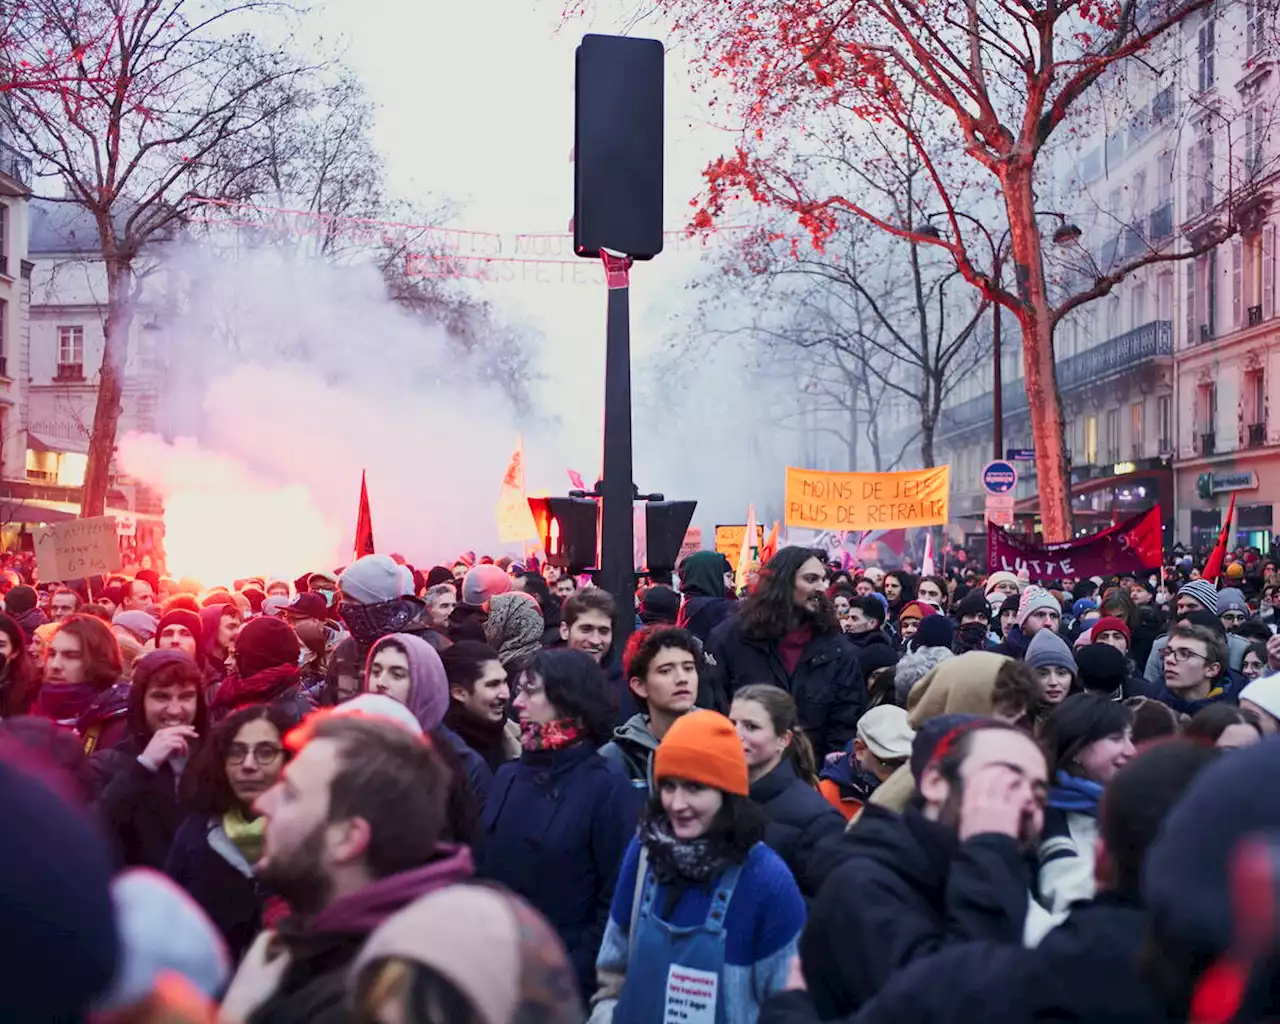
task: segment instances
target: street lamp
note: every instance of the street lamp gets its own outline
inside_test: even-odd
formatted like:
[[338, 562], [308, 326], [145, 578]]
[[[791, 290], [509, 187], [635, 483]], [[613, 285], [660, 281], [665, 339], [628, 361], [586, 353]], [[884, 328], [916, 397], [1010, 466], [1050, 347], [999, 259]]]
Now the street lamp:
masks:
[[[993, 302], [992, 340], [993, 354], [993, 376], [994, 460], [1004, 459], [1001, 330], [1001, 310], [999, 302]], [[979, 219], [961, 211], [951, 211], [950, 216], [968, 221], [985, 237], [992, 252], [992, 269], [987, 278], [992, 287], [998, 289], [1002, 287], [1001, 278], [1006, 245], [1009, 239], [1009, 228], [1005, 229], [997, 245], [988, 229]], [[1060, 213], [1051, 211], [1036, 211], [1038, 215], [1057, 217], [1060, 223], [1051, 236], [1054, 245], [1065, 246], [1077, 243], [1082, 235], [1081, 229]], [[942, 234], [930, 221], [944, 213], [929, 214], [925, 223], [912, 229], [916, 235], [932, 239], [942, 239]]]

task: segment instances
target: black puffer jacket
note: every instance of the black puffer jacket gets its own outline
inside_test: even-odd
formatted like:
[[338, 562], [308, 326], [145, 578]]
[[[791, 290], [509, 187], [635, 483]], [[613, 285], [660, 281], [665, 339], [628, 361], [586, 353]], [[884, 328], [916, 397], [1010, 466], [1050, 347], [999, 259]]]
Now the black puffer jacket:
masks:
[[870, 803], [853, 829], [843, 840], [847, 857], [826, 881], [799, 944], [806, 980], [821, 1019], [837, 1020], [863, 1007], [900, 969], [956, 943], [980, 940], [1016, 945], [1021, 942], [1028, 906], [1030, 873], [1014, 839], [1001, 835], [978, 835], [961, 844], [949, 829], [928, 820], [913, 806], [900, 816]]
[[808, 877], [807, 862], [814, 847], [823, 840], [843, 833], [846, 823], [842, 815], [815, 789], [807, 784], [799, 777], [791, 760], [785, 759], [769, 773], [751, 784], [750, 797], [764, 812], [769, 820], [764, 841], [786, 861], [802, 891], [808, 897], [817, 897], [817, 883]]
[[717, 667], [724, 681], [726, 695], [731, 700], [736, 690], [744, 686], [759, 683], [772, 683], [789, 692], [796, 703], [800, 724], [808, 736], [818, 757], [840, 750], [854, 735], [866, 702], [866, 690], [856, 651], [843, 634], [831, 633], [814, 636], [804, 648], [794, 674], [789, 676], [779, 655], [777, 641], [750, 638], [743, 634], [741, 622], [735, 617], [724, 622], [713, 631], [706, 645], [708, 660]]

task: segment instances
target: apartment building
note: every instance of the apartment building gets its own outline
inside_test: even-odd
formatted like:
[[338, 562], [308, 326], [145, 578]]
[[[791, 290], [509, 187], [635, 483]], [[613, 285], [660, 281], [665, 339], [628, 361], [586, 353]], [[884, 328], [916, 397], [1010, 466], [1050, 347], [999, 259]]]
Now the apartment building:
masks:
[[31, 265], [25, 261], [28, 205], [30, 196], [31, 162], [10, 144], [0, 140], [0, 479], [21, 471], [25, 444], [21, 432], [23, 395], [15, 357], [24, 337]]

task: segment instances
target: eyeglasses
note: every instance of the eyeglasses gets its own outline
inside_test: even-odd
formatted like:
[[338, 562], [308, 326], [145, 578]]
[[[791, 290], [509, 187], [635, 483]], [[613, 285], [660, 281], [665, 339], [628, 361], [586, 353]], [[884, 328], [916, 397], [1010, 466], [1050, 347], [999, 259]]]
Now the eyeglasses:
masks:
[[1236, 624], [1245, 622], [1247, 618], [1245, 614], [1238, 612], [1225, 612], [1219, 618], [1225, 623], [1229, 623]]
[[1178, 663], [1184, 663], [1194, 658], [1207, 661], [1207, 655], [1204, 655], [1185, 647], [1178, 647], [1168, 646], [1164, 649], [1163, 658], [1167, 660], [1171, 659]]
[[242, 743], [232, 743], [228, 749], [227, 762], [237, 765], [244, 763], [251, 751], [256, 764], [264, 766], [272, 764], [281, 756], [283, 749], [280, 745], [267, 742], [261, 742], [252, 746]]

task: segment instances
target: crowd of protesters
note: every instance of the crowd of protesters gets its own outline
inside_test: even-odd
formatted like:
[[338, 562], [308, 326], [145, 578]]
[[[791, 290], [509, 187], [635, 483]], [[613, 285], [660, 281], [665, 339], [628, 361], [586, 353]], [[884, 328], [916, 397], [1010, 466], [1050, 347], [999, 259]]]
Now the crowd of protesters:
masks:
[[1153, 576], [1033, 581], [1016, 574], [842, 568], [821, 551], [785, 546], [738, 593], [723, 555], [699, 551], [672, 577], [647, 577], [626, 610], [588, 581], [553, 568], [466, 555], [425, 572], [385, 554], [290, 581], [253, 578], [210, 587], [150, 571], [34, 586], [29, 562], [0, 567], [0, 846], [1, 1020], [130, 1024], [374, 1024], [805, 1024], [816, 1021], [1254, 1021], [1280, 1016], [1280, 739], [1280, 577], [1273, 564], [1237, 552], [1214, 582], [1183, 561]]

